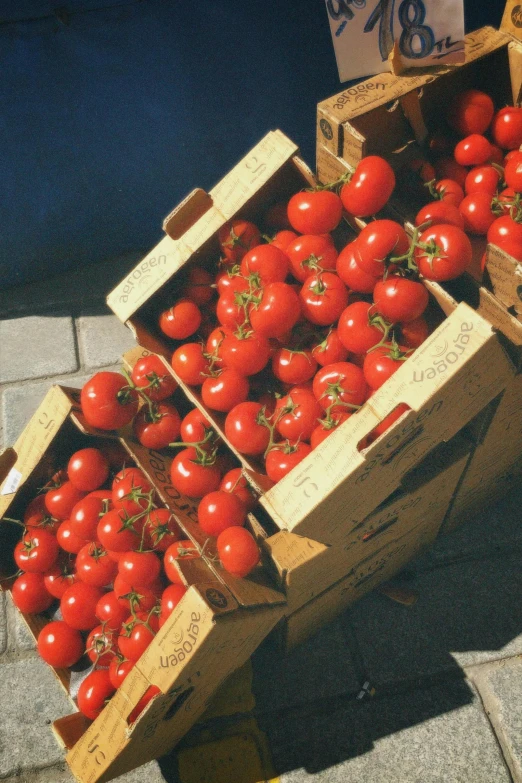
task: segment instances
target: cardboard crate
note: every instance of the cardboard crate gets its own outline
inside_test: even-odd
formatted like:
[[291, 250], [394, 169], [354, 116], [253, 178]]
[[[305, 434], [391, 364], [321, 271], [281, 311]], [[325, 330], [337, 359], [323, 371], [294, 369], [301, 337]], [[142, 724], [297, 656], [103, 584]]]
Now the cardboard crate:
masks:
[[[107, 781], [170, 750], [205, 711], [219, 685], [233, 672], [245, 663], [284, 614], [284, 597], [261, 567], [258, 584], [252, 584], [250, 603], [243, 591], [241, 604], [226, 584], [210, 571], [203, 560], [180, 562], [180, 570], [188, 587], [187, 593], [98, 719], [91, 724], [77, 712], [58, 720], [54, 726], [55, 732], [68, 751], [66, 759], [75, 777], [82, 783]], [[86, 425], [80, 410], [78, 391], [56, 386], [50, 390], [12, 450], [2, 457], [3, 469], [10, 468], [0, 488], [0, 518], [20, 514], [26, 504], [76, 449], [104, 442], [121, 449], [122, 461], [128, 454], [141, 466], [141, 455], [125, 437], [94, 431]], [[150, 685], [156, 685], [160, 691], [134, 723], [128, 724], [129, 715]], [[0, 530], [3, 552], [12, 542], [12, 524], [3, 521]], [[30, 628], [36, 636], [46, 620], [43, 616], [26, 617]], [[64, 688], [69, 692], [70, 674], [68, 670], [54, 670]], [[151, 454], [146, 467], [158, 466]]]

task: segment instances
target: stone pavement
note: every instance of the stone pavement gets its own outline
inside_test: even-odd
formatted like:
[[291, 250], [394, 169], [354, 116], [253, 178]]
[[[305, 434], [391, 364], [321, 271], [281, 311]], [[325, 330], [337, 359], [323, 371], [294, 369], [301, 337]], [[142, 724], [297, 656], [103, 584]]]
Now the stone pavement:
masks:
[[[522, 494], [520, 490], [438, 543], [432, 551], [408, 566], [396, 581], [417, 594], [418, 600], [411, 607], [397, 604], [378, 592], [368, 596], [283, 661], [268, 642], [252, 657], [254, 710], [250, 715], [215, 719], [192, 732], [179, 750], [120, 779], [129, 783], [252, 783], [278, 775], [283, 783], [442, 783], [522, 783]], [[105, 309], [104, 296], [136, 260], [128, 256], [112, 264], [80, 270], [60, 279], [0, 293], [0, 438], [3, 445], [11, 445], [53, 381], [79, 387], [96, 369], [117, 367], [120, 354], [133, 345], [132, 335]], [[52, 673], [37, 657], [32, 640], [7, 596], [0, 594], [0, 780], [10, 783], [69, 783], [72, 779], [50, 729], [50, 722], [74, 709]], [[251, 759], [270, 756], [270, 772], [261, 764]]]

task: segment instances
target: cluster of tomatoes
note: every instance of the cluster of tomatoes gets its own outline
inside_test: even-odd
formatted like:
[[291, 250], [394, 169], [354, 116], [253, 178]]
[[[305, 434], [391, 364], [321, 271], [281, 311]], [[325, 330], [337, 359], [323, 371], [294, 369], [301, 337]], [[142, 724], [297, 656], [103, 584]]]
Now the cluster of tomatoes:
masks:
[[[121, 454], [86, 447], [72, 454], [66, 471], [59, 471], [48, 486], [28, 504], [23, 517], [24, 533], [14, 552], [16, 564], [22, 572], [12, 584], [12, 598], [22, 613], [33, 614], [60, 609], [60, 619], [54, 619], [44, 626], [38, 637], [38, 651], [46, 662], [57, 668], [73, 666], [86, 654], [95, 667], [81, 683], [77, 696], [79, 709], [88, 718], [95, 719], [114, 691], [118, 688], [186, 592], [176, 564], [181, 559], [200, 557], [200, 552], [189, 540], [183, 540], [181, 530], [170, 512], [157, 504], [153, 488], [141, 470], [133, 466], [121, 467]], [[129, 717], [132, 723], [158, 690], [151, 686]]]
[[425, 206], [418, 214], [416, 220], [418, 226], [430, 220], [432, 226], [442, 222], [474, 236], [487, 236], [487, 242], [496, 245], [518, 260], [522, 262], [522, 154], [519, 150], [522, 144], [522, 108], [508, 106], [496, 111], [491, 97], [482, 91], [471, 89], [456, 95], [448, 108], [447, 119], [450, 132], [444, 135], [436, 134], [430, 141], [430, 151], [434, 158], [434, 165], [419, 160], [417, 167], [422, 178], [427, 181], [435, 201]]

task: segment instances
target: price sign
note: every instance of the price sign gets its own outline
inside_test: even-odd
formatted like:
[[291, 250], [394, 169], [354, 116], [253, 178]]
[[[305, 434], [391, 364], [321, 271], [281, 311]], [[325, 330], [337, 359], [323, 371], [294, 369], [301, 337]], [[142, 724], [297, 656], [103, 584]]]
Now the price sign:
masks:
[[463, 0], [326, 0], [326, 4], [338, 67], [341, 82], [391, 70], [390, 57], [395, 48], [394, 56], [403, 68], [423, 67], [440, 63], [453, 64], [464, 61], [464, 13]]

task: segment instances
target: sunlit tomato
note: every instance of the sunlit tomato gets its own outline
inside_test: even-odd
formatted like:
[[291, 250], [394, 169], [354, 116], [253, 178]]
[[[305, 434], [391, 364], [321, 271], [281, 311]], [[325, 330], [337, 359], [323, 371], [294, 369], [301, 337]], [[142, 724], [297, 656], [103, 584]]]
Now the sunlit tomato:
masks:
[[91, 720], [95, 720], [105, 707], [107, 701], [115, 691], [115, 689], [110, 680], [108, 669], [98, 669], [89, 673], [86, 678], [82, 681], [78, 690], [77, 701], [80, 712]]
[[348, 290], [340, 278], [332, 272], [321, 272], [308, 277], [303, 285], [300, 294], [301, 309], [303, 316], [313, 324], [323, 326], [332, 324], [338, 319], [348, 302]]
[[515, 221], [508, 215], [506, 215], [496, 219], [491, 225], [487, 234], [487, 242], [498, 246], [518, 261], [522, 261], [522, 224]]
[[366, 217], [374, 214], [383, 208], [388, 201], [395, 187], [395, 176], [393, 170], [387, 161], [378, 156], [367, 156], [359, 162], [349, 183], [343, 185], [340, 196], [344, 208], [351, 214], [358, 217]]
[[267, 338], [254, 332], [250, 332], [244, 337], [239, 337], [233, 333], [227, 333], [221, 346], [221, 353], [225, 366], [236, 370], [240, 373], [247, 376], [255, 374], [261, 371], [266, 365], [270, 357], [270, 345]]
[[96, 616], [96, 607], [103, 594], [101, 589], [81, 581], [78, 581], [66, 590], [62, 597], [60, 604], [63, 620], [72, 628], [79, 630], [90, 630], [98, 624], [98, 620]]
[[30, 573], [42, 573], [49, 570], [54, 564], [58, 557], [59, 549], [56, 537], [51, 533], [45, 529], [29, 528], [15, 548], [14, 553], [14, 558], [17, 565], [20, 569]]
[[263, 453], [268, 446], [270, 435], [268, 427], [262, 423], [263, 419], [263, 408], [258, 402], [245, 402], [234, 407], [228, 414], [225, 421], [225, 435], [231, 445], [241, 453], [254, 455]]
[[77, 556], [76, 563], [76, 573], [79, 580], [88, 584], [98, 587], [102, 587], [111, 583], [117, 572], [117, 564], [109, 558], [106, 550], [92, 542], [85, 545], [80, 551]]
[[284, 281], [289, 271], [289, 259], [285, 252], [272, 244], [266, 244], [254, 247], [246, 254], [241, 262], [240, 270], [242, 275], [247, 278], [251, 275], [255, 275], [261, 287], [271, 283]]
[[118, 562], [117, 567], [119, 575], [127, 582], [137, 589], [148, 588], [156, 581], [160, 573], [161, 567], [160, 561], [154, 552], [131, 551], [126, 553]]
[[[221, 478], [221, 473], [218, 465], [210, 461], [205, 464], [198, 456], [195, 448], [190, 447], [178, 453], [172, 462], [170, 474], [173, 486], [182, 494], [195, 498], [199, 498], [218, 488]], [[244, 405], [249, 403], [241, 403]]]
[[159, 552], [165, 552], [169, 546], [181, 538], [181, 531], [179, 526], [171, 512], [165, 508], [159, 508], [151, 511], [147, 516], [146, 529], [147, 540], [152, 548]]
[[167, 310], [161, 313], [159, 320], [159, 327], [164, 334], [174, 340], [184, 340], [196, 332], [200, 326], [201, 320], [201, 312], [197, 305], [192, 301], [188, 299], [180, 299]]
[[423, 284], [414, 280], [394, 275], [389, 275], [386, 280], [377, 281], [374, 291], [374, 302], [379, 313], [392, 323], [413, 321], [423, 314], [429, 302], [429, 293]]
[[233, 468], [224, 475], [219, 487], [220, 490], [236, 494], [244, 504], [248, 513], [255, 507], [257, 501], [249, 484], [240, 467], [238, 468]]
[[125, 607], [127, 613], [133, 609], [137, 611], [149, 611], [158, 604], [158, 600], [163, 588], [160, 583], [155, 583], [149, 588], [137, 588], [128, 583], [118, 574], [114, 580], [113, 590], [121, 606]]
[[445, 225], [440, 225], [428, 229], [420, 235], [419, 242], [422, 247], [417, 247], [414, 255], [419, 271], [428, 280], [443, 281], [453, 279], [463, 273], [471, 263], [472, 257], [472, 247], [469, 239], [463, 231], [455, 226]]
[[176, 381], [168, 371], [159, 356], [154, 354], [150, 354], [138, 360], [133, 369], [131, 377], [134, 384], [140, 388], [146, 390], [147, 396], [152, 400], [158, 402], [163, 400], [172, 395], [177, 387]]
[[221, 326], [234, 330], [239, 326], [248, 323], [248, 319], [251, 306], [248, 292], [229, 290], [220, 296], [217, 302], [216, 313], [217, 318]]
[[457, 163], [463, 166], [477, 166], [485, 163], [490, 159], [491, 153], [491, 148], [490, 143], [483, 135], [477, 134], [471, 134], [457, 143], [454, 152], [454, 156]]
[[484, 165], [472, 169], [467, 175], [465, 183], [465, 190], [467, 195], [477, 192], [486, 192], [492, 197], [496, 192], [500, 178], [499, 172], [492, 166], [488, 165]]
[[63, 621], [53, 621], [44, 626], [38, 635], [37, 648], [39, 654], [44, 661], [55, 668], [68, 668], [74, 665], [82, 656], [85, 648], [81, 634]]
[[199, 343], [187, 343], [177, 348], [172, 357], [171, 363], [174, 371], [181, 380], [188, 385], [201, 385], [205, 378], [209, 368], [209, 361], [204, 355], [204, 347]]
[[464, 191], [460, 184], [454, 180], [446, 178], [437, 181], [434, 186], [436, 192], [438, 193], [439, 197], [442, 201], [447, 201], [458, 207], [458, 206], [464, 197]]
[[161, 628], [184, 596], [187, 590], [186, 586], [175, 584], [171, 584], [164, 591], [161, 598], [161, 612], [159, 618], [159, 627]]
[[476, 235], [486, 235], [489, 228], [494, 221], [496, 217], [492, 211], [491, 206], [491, 195], [487, 192], [479, 191], [481, 192], [475, 192], [465, 197], [458, 208], [464, 219], [464, 227], [466, 232]]
[[224, 225], [219, 231], [218, 237], [221, 249], [224, 256], [227, 261], [232, 264], [239, 263], [246, 253], [251, 249], [259, 244], [261, 240], [261, 236], [259, 230], [255, 224], [245, 220], [238, 219]]
[[128, 614], [127, 608], [121, 605], [115, 592], [111, 591], [104, 594], [99, 600], [96, 606], [95, 613], [100, 622], [113, 631], [118, 631]]
[[440, 200], [431, 202], [423, 207], [418, 213], [415, 219], [415, 225], [420, 226], [429, 222], [430, 225], [444, 224], [454, 225], [464, 230], [464, 219], [462, 215], [459, 211], [459, 208], [449, 201]]
[[518, 149], [522, 144], [522, 108], [508, 106], [499, 110], [493, 118], [490, 130], [494, 141], [498, 146], [504, 149], [511, 150]]
[[388, 219], [372, 221], [364, 227], [357, 238], [355, 248], [355, 259], [360, 269], [376, 278], [382, 277], [386, 267], [386, 260], [392, 257], [402, 256], [409, 251], [410, 241], [404, 229], [400, 224]]
[[384, 345], [367, 354], [364, 360], [363, 371], [366, 381], [372, 389], [378, 389], [401, 367], [406, 356], [402, 356], [403, 351], [390, 345]]
[[183, 292], [184, 296], [192, 301], [200, 307], [208, 303], [212, 299], [213, 293], [212, 285], [214, 281], [212, 275], [203, 268], [196, 265], [190, 265], [186, 271], [186, 278], [183, 287]]
[[457, 182], [462, 188], [464, 188], [466, 176], [468, 172], [466, 168], [457, 163], [453, 158], [447, 157], [442, 157], [436, 161], [435, 166], [437, 179], [450, 179]]
[[265, 460], [265, 466], [267, 475], [272, 481], [277, 482], [283, 478], [311, 452], [311, 448], [309, 444], [302, 442], [291, 443], [287, 442], [283, 444], [276, 444], [268, 453]]
[[408, 348], [417, 348], [426, 340], [429, 335], [429, 328], [427, 323], [422, 316], [411, 321], [400, 324], [401, 344]]
[[260, 555], [258, 546], [254, 538], [250, 532], [244, 528], [233, 527], [223, 531], [218, 538], [217, 543], [217, 551], [223, 568], [235, 576], [244, 578], [253, 570], [259, 561]]
[[458, 133], [462, 136], [476, 133], [481, 134], [485, 132], [489, 126], [494, 114], [494, 105], [490, 96], [483, 92], [475, 89], [471, 89], [459, 93], [454, 97], [450, 104], [447, 115], [447, 119], [450, 126]]
[[179, 570], [177, 566], [178, 562], [182, 560], [188, 560], [200, 558], [201, 556], [200, 552], [189, 539], [180, 540], [169, 546], [165, 553], [164, 558], [163, 565], [166, 575], [170, 582], [177, 584], [183, 584], [182, 578]]
[[328, 419], [321, 419], [312, 432], [310, 442], [312, 449], [314, 449], [328, 437], [338, 426], [349, 418], [353, 414], [350, 412], [337, 412]]
[[22, 613], [29, 614], [35, 614], [46, 611], [55, 599], [48, 591], [45, 584], [44, 573], [25, 573], [19, 576], [12, 585], [11, 592], [13, 601], [15, 605]]
[[65, 591], [76, 581], [76, 577], [72, 572], [73, 564], [69, 565], [66, 560], [62, 561], [60, 557], [53, 567], [44, 573], [44, 581], [47, 592], [51, 594], [54, 598], [61, 599]]
[[182, 419], [180, 431], [181, 439], [186, 443], [197, 443], [203, 440], [207, 431], [211, 426], [208, 420], [202, 412], [198, 408], [194, 408]]
[[383, 331], [376, 326], [370, 324], [370, 313], [374, 311], [374, 307], [366, 302], [354, 302], [346, 308], [340, 316], [337, 329], [340, 341], [349, 352], [356, 354], [364, 354], [375, 345], [380, 342], [383, 336]]
[[87, 421], [92, 426], [104, 430], [113, 430], [121, 428], [130, 422], [138, 410], [138, 394], [128, 386], [127, 381], [122, 374], [111, 372], [98, 372], [83, 387], [81, 391], [81, 405], [83, 413]]
[[326, 409], [333, 405], [332, 412], [349, 411], [363, 404], [366, 398], [367, 386], [361, 369], [350, 362], [338, 362], [322, 368], [317, 372], [313, 382], [313, 392], [321, 407]]
[[114, 688], [118, 689], [134, 666], [135, 662], [127, 660], [123, 660], [118, 656], [114, 656], [111, 661], [108, 669], [110, 680]]
[[68, 478], [77, 489], [83, 492], [89, 492], [98, 489], [106, 480], [109, 474], [109, 465], [107, 460], [99, 449], [93, 448], [85, 448], [74, 453], [69, 461], [67, 469]]
[[137, 439], [145, 448], [160, 450], [177, 440], [180, 432], [181, 419], [176, 407], [172, 404], [167, 402], [156, 403], [152, 408], [144, 405], [133, 420], [133, 429]]
[[318, 364], [309, 349], [298, 350], [294, 350], [286, 348], [277, 349], [272, 358], [272, 371], [275, 377], [283, 383], [295, 385], [306, 382], [315, 374]]
[[116, 483], [113, 484], [112, 497], [114, 509], [119, 510], [123, 510], [129, 517], [141, 513], [149, 506], [151, 501], [152, 485], [144, 475], [140, 476], [136, 473], [129, 472]]
[[312, 356], [322, 367], [335, 362], [344, 361], [348, 358], [348, 351], [340, 341], [337, 329], [331, 328], [325, 338], [317, 345], [312, 349]]
[[249, 383], [247, 378], [242, 374], [236, 370], [231, 368], [224, 368], [217, 376], [213, 376], [206, 378], [202, 386], [201, 393], [203, 402], [209, 409], [224, 412], [231, 410], [234, 406], [247, 399], [249, 391]]
[[139, 544], [139, 537], [138, 532], [142, 529], [136, 522], [132, 523], [132, 521], [123, 509], [112, 509], [101, 517], [97, 526], [97, 537], [101, 544], [110, 552], [124, 552], [136, 548]]
[[291, 197], [288, 204], [287, 213], [290, 224], [296, 231], [302, 234], [324, 234], [329, 233], [337, 227], [342, 217], [342, 203], [340, 198], [333, 192], [326, 190], [319, 190], [315, 191], [302, 191]]
[[122, 632], [118, 638], [118, 646], [121, 653], [127, 658], [132, 661], [137, 661], [145, 651], [154, 638], [159, 627], [158, 616], [139, 611], [134, 618], [134, 616], [129, 617], [125, 623]]
[[[297, 233], [291, 230], [281, 230], [276, 233], [272, 241], [274, 245], [285, 252], [286, 252], [289, 245], [298, 237]], [[284, 205], [285, 213], [286, 218], [286, 204]]]
[[508, 187], [509, 187], [518, 193], [522, 192], [522, 153], [516, 152], [505, 165], [504, 172], [504, 179]]
[[298, 295], [291, 286], [281, 282], [267, 284], [263, 289], [258, 300], [252, 307], [250, 314], [251, 325], [256, 332], [267, 337], [280, 337], [293, 328], [302, 313]]
[[290, 270], [293, 276], [300, 282], [304, 282], [307, 277], [318, 271], [335, 271], [337, 256], [337, 251], [330, 235], [313, 235], [309, 234], [297, 237], [287, 248], [286, 252], [290, 260]]
[[101, 517], [112, 503], [106, 502], [102, 498], [94, 496], [90, 494], [83, 498], [73, 507], [70, 518], [70, 528], [75, 535], [88, 541], [92, 541], [96, 538], [98, 524]]
[[369, 274], [360, 268], [357, 262], [357, 245], [356, 241], [351, 241], [340, 253], [337, 260], [336, 271], [340, 278], [345, 284], [349, 290], [361, 293], [372, 293], [376, 279], [375, 275]]
[[210, 536], [217, 537], [225, 528], [233, 526], [244, 526], [246, 519], [246, 508], [242, 501], [237, 495], [222, 490], [218, 490], [205, 495], [201, 500], [198, 507], [198, 521], [203, 532]]
[[74, 507], [81, 499], [85, 497], [85, 492], [81, 491], [68, 480], [60, 486], [49, 490], [45, 495], [45, 505], [50, 515], [54, 518], [60, 520], [68, 519]]
[[86, 643], [86, 651], [89, 659], [94, 663], [102, 667], [109, 666], [116, 653], [116, 639], [114, 631], [101, 625], [97, 625], [89, 634]]
[[70, 520], [64, 520], [57, 529], [56, 534], [56, 540], [60, 547], [66, 552], [73, 554], [77, 554], [85, 544], [86, 540], [76, 535], [72, 530], [71, 524]]
[[323, 412], [312, 391], [298, 387], [293, 389], [286, 395], [277, 400], [275, 415], [276, 429], [282, 437], [294, 442], [300, 440], [308, 441]]

